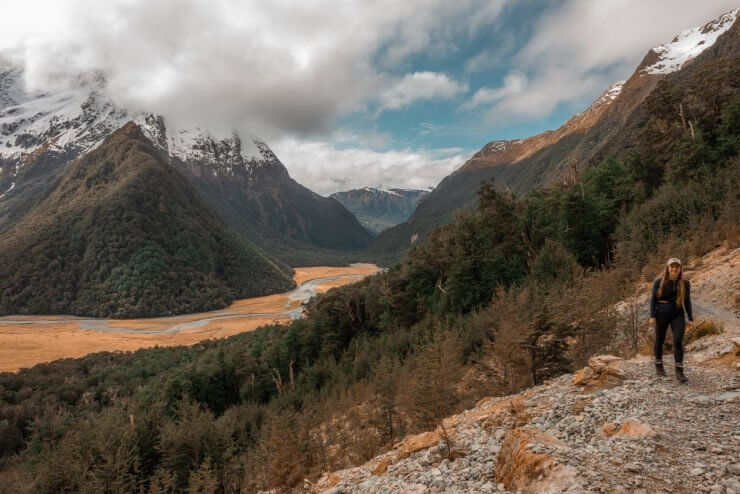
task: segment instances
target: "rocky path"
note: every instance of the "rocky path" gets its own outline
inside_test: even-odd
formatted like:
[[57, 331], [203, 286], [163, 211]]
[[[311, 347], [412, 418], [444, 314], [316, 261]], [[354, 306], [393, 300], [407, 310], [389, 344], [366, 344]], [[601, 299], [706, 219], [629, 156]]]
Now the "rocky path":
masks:
[[640, 356], [627, 360], [610, 356], [592, 357], [588, 367], [575, 374], [564, 375], [514, 396], [484, 399], [474, 408], [444, 421], [444, 428], [403, 439], [394, 449], [361, 466], [324, 475], [311, 489], [315, 492], [346, 493], [478, 493], [511, 492], [550, 493], [702, 493], [740, 494], [740, 325], [734, 292], [729, 298], [712, 289], [715, 284], [737, 286], [740, 252], [737, 248], [721, 259], [723, 272], [705, 273], [718, 267], [718, 263], [708, 264], [696, 272], [697, 300], [697, 319], [711, 318], [721, 325], [724, 332], [701, 338], [687, 346], [686, 366], [689, 383], [684, 386], [675, 381], [671, 355], [665, 356], [668, 378], [656, 378], [651, 356]]

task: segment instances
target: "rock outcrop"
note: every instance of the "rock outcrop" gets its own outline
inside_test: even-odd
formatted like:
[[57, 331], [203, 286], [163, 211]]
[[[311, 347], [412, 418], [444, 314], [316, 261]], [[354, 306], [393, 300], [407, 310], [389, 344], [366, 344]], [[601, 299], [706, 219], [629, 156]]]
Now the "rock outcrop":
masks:
[[624, 359], [610, 355], [601, 355], [590, 358], [588, 362], [588, 366], [578, 371], [573, 378], [573, 384], [577, 386], [581, 386], [587, 391], [610, 388], [619, 385], [625, 379], [626, 375], [624, 368]]

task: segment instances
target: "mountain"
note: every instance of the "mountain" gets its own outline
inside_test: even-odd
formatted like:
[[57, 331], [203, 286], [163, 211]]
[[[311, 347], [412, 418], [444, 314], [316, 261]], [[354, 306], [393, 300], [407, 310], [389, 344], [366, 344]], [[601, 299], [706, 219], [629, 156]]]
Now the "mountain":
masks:
[[[416, 209], [409, 220], [381, 233], [370, 249], [377, 255], [396, 258], [416, 240], [438, 226], [450, 222], [456, 210], [475, 206], [476, 194], [484, 180], [494, 180], [499, 186], [521, 194], [540, 186], [551, 186], [574, 179], [591, 166], [611, 156], [628, 156], [636, 152], [651, 157], [651, 151], [647, 151], [651, 137], [644, 132], [652, 113], [667, 101], [665, 93], [655, 91], [663, 84], [685, 78], [700, 65], [708, 64], [705, 69], [717, 72], [715, 108], [732, 95], [738, 79], [725, 73], [728, 67], [737, 66], [739, 29], [736, 21], [740, 8], [702, 26], [683, 31], [670, 42], [650, 49], [630, 78], [612, 85], [584, 111], [575, 115], [556, 131], [549, 131], [524, 139], [490, 142], [453, 173], [445, 178]], [[686, 106], [696, 103], [695, 113], [703, 111], [705, 104], [695, 99], [676, 104], [676, 113], [683, 112], [669, 126], [692, 121]], [[667, 129], [653, 129], [660, 133]]]
[[295, 286], [290, 268], [269, 256], [233, 232], [202, 202], [189, 184], [134, 123], [130, 122], [112, 134], [93, 150], [70, 163], [47, 197], [0, 236], [0, 313], [71, 314], [104, 317], [137, 317], [201, 311], [224, 307], [235, 299], [271, 293]]
[[365, 187], [360, 189], [355, 189], [335, 193], [330, 196], [338, 201], [356, 216], [362, 225], [372, 233], [377, 234], [390, 227], [406, 221], [419, 203], [432, 189], [401, 189], [395, 188], [389, 189]]
[[357, 258], [357, 251], [368, 245], [372, 237], [343, 206], [333, 199], [321, 197], [294, 181], [266, 143], [254, 136], [241, 136], [231, 130], [209, 129], [169, 120], [145, 111], [135, 111], [119, 107], [107, 96], [105, 79], [98, 75], [83, 75], [64, 81], [53, 92], [25, 91], [22, 70], [0, 60], [0, 202], [0, 232], [4, 231], [26, 214], [48, 194], [68, 162], [99, 145], [106, 137], [129, 121], [134, 121], [174, 167], [182, 172], [206, 204], [235, 230], [281, 259], [294, 265], [333, 262], [346, 262]]

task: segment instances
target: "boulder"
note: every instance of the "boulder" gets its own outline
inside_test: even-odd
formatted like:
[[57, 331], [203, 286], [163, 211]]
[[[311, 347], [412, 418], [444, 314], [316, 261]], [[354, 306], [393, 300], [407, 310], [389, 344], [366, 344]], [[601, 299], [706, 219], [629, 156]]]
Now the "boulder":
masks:
[[644, 438], [645, 437], [655, 437], [660, 434], [649, 424], [634, 420], [630, 420], [620, 424], [622, 425], [612, 422], [606, 422], [601, 429], [601, 434], [605, 437], [621, 436], [626, 437]]
[[396, 449], [398, 449], [398, 453], [396, 460], [404, 459], [416, 452], [424, 450], [436, 445], [442, 438], [442, 434], [440, 429], [435, 430], [412, 436], [406, 438], [396, 445]]
[[735, 356], [740, 356], [740, 338], [734, 338], [732, 339], [733, 351]]
[[721, 331], [717, 325], [711, 320], [707, 320], [697, 324], [687, 331], [684, 340], [684, 345], [688, 346], [692, 343], [701, 338], [712, 335], [719, 334]]
[[626, 373], [624, 367], [624, 359], [610, 355], [593, 356], [588, 362], [588, 366], [576, 372], [573, 381], [574, 385], [583, 387], [585, 391], [592, 391], [609, 388], [619, 385], [626, 377]]
[[386, 472], [387, 468], [393, 463], [391, 458], [385, 458], [379, 462], [373, 470], [373, 474], [376, 475], [381, 475]]
[[332, 472], [330, 473], [325, 473], [316, 483], [312, 488], [311, 492], [324, 492], [335, 487], [340, 483], [342, 479], [340, 475], [336, 472]]
[[477, 422], [486, 429], [495, 429], [499, 427], [503, 427], [512, 428], [524, 425], [529, 421], [529, 416], [525, 403], [524, 394], [520, 394], [501, 398], [487, 398], [479, 401], [475, 408], [466, 414], [466, 420]]
[[505, 436], [496, 462], [495, 473], [497, 482], [502, 483], [507, 490], [521, 492], [547, 492], [574, 485], [574, 468], [559, 464], [556, 459], [535, 445], [543, 445], [564, 446], [561, 441], [535, 428], [529, 427], [523, 427], [512, 430]]

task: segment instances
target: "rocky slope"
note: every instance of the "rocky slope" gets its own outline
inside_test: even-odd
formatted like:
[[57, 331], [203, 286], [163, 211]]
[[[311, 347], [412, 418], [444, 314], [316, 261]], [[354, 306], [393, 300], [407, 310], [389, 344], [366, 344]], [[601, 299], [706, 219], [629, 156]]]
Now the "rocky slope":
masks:
[[0, 59], [0, 231], [7, 229], [31, 210], [50, 192], [66, 164], [98, 146], [106, 137], [129, 121], [134, 121], [174, 167], [181, 171], [199, 193], [202, 200], [238, 232], [282, 258], [294, 263], [318, 262], [343, 255], [332, 251], [359, 249], [367, 245], [372, 238], [350, 213], [333, 199], [321, 197], [294, 181], [266, 143], [254, 136], [241, 136], [230, 130], [205, 128], [166, 119], [144, 111], [132, 110], [118, 106], [107, 96], [105, 79], [101, 75], [91, 74], [61, 80], [57, 89], [45, 92], [25, 90], [22, 70]]
[[[539, 493], [569, 492], [586, 493], [740, 493], [740, 373], [740, 248], [715, 250], [686, 269], [691, 282], [697, 320], [711, 319], [723, 331], [705, 336], [689, 333], [686, 358], [688, 385], [677, 384], [669, 367], [669, 378], [655, 377], [651, 356], [642, 354], [628, 360], [612, 356], [592, 357], [588, 366], [575, 374], [564, 375], [516, 395], [483, 399], [472, 409], [444, 420], [438, 429], [403, 439], [387, 452], [358, 467], [325, 474], [315, 485], [305, 484], [313, 492], [342, 493], [467, 493], [516, 492]], [[646, 307], [648, 283], [644, 284], [637, 300]], [[644, 346], [649, 354], [649, 341]]]
[[386, 189], [370, 187], [334, 193], [330, 196], [338, 201], [357, 217], [361, 224], [372, 233], [377, 234], [386, 229], [407, 220], [421, 200], [428, 195], [431, 189]]
[[[534, 188], [570, 180], [590, 165], [611, 156], [620, 156], [638, 150], [640, 143], [653, 137], [639, 135], [651, 116], [648, 100], [662, 81], [702, 76], [700, 71], [691, 70], [699, 63], [713, 61], [728, 66], [736, 65], [739, 50], [740, 27], [736, 21], [739, 8], [703, 26], [684, 31], [671, 42], [649, 50], [630, 78], [612, 85], [584, 111], [575, 115], [557, 130], [545, 132], [526, 139], [490, 142], [474, 155], [459, 169], [445, 178], [417, 208], [409, 220], [385, 231], [374, 241], [373, 250], [380, 253], [401, 252], [409, 246], [412, 238], [418, 238], [438, 226], [451, 221], [455, 210], [473, 206], [482, 180], [493, 180], [517, 193], [523, 193]], [[702, 106], [711, 105], [711, 101], [696, 101], [696, 94], [691, 102]], [[734, 81], [727, 79], [725, 84], [734, 88]], [[726, 95], [718, 93], [716, 97], [722, 98]]]

